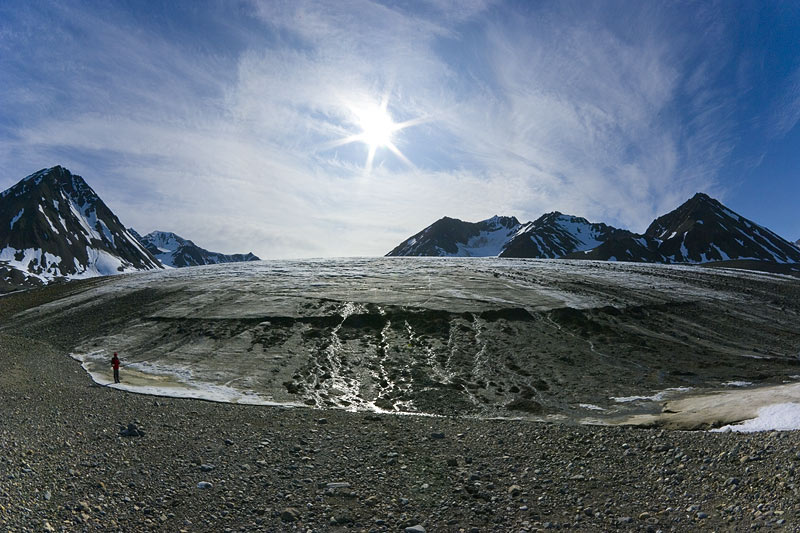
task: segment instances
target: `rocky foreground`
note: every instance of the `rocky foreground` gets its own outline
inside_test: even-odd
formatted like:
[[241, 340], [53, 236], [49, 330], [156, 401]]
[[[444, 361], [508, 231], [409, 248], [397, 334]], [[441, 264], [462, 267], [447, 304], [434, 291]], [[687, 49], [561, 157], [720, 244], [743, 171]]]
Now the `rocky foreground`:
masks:
[[149, 397], [96, 386], [81, 368], [57, 346], [3, 334], [0, 347], [0, 529], [11, 532], [32, 531], [531, 531], [547, 529], [647, 531], [744, 530], [754, 528], [798, 529], [800, 509], [795, 473], [800, 464], [800, 433], [734, 434], [552, 424], [534, 422], [378, 415], [309, 409], [284, 409]]
[[[125, 277], [69, 283], [0, 297], [0, 531], [333, 531], [396, 532], [573, 530], [578, 531], [735, 531], [756, 528], [800, 530], [800, 501], [795, 469], [800, 468], [800, 432], [745, 434], [579, 425], [579, 417], [563, 417], [561, 423], [469, 417], [380, 415], [336, 409], [249, 406], [140, 395], [97, 385], [68, 353], [82, 345], [114, 351], [140, 327], [156, 327], [169, 312], [184, 317], [186, 344], [213, 346], [191, 354], [204, 357], [227, 348], [230, 361], [257, 361], [251, 371], [269, 371], [269, 354], [280, 342], [235, 351], [242, 327], [265, 321], [261, 307], [298, 300], [304, 280], [296, 281], [296, 269], [282, 276], [275, 265], [269, 272], [242, 270], [235, 275], [214, 268], [154, 277]], [[637, 271], [631, 266], [588, 265], [586, 274], [567, 264], [502, 264], [486, 273], [468, 263], [435, 270], [436, 264], [400, 263], [395, 277], [365, 282], [357, 264], [348, 278], [338, 263], [326, 276], [308, 267], [307, 278], [332, 284], [323, 293], [331, 302], [375, 293], [390, 282], [400, 287], [374, 298], [399, 300], [401, 306], [474, 305], [451, 290], [456, 282], [478, 295], [489, 290], [550, 309], [548, 301], [572, 295], [617, 303], [623, 313], [560, 308], [517, 327], [512, 314], [490, 319], [516, 343], [524, 332], [545, 348], [531, 355], [530, 366], [550, 387], [535, 385], [542, 403], [569, 415], [572, 403], [584, 399], [609, 402], [608, 396], [671, 386], [750, 378], [762, 385], [797, 372], [797, 283], [779, 278], [718, 276], [690, 270]], [[334, 333], [357, 348], [364, 332], [322, 324], [319, 335], [306, 335], [311, 344]], [[413, 359], [418, 339], [396, 345]], [[503, 398], [489, 385], [477, 393]], [[236, 309], [245, 309], [255, 316], [230, 317]], [[420, 370], [412, 378], [423, 383], [426, 374]], [[676, 306], [666, 306], [660, 301], [682, 299]], [[492, 370], [476, 358], [478, 371]], [[431, 396], [434, 408], [447, 403]], [[414, 267], [425, 275], [403, 274]], [[507, 380], [527, 375], [503, 373]], [[132, 353], [122, 348], [123, 362]]]

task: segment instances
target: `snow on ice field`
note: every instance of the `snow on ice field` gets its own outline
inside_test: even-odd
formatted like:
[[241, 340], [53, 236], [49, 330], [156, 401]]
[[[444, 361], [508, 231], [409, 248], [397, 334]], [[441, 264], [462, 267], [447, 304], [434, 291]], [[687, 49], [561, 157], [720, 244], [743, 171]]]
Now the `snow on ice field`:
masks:
[[19, 314], [0, 329], [58, 333], [98, 384], [110, 382], [109, 354], [117, 350], [126, 364], [120, 389], [235, 402], [429, 414], [583, 420], [588, 411], [602, 423], [650, 423], [696, 427], [731, 424], [758, 415], [741, 409], [680, 419], [666, 417], [661, 408], [714, 391], [750, 393], [789, 381], [797, 374], [800, 334], [796, 327], [800, 292], [797, 279], [779, 275], [693, 267], [576, 261], [481, 258], [381, 258], [238, 263], [115, 276]]
[[723, 432], [729, 431], [746, 433], [779, 430], [777, 431], [795, 430], [800, 429], [800, 403], [778, 403], [763, 407], [759, 409], [757, 418], [750, 419], [738, 424], [728, 425], [710, 431]]

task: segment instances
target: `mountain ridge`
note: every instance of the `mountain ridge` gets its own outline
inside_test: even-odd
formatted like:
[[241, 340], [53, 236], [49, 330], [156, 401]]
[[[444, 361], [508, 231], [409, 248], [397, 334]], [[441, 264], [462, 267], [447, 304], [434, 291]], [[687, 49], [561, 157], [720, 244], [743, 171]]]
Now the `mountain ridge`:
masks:
[[[764, 261], [785, 264], [800, 263], [800, 248], [768, 229], [736, 213], [704, 193], [698, 193], [675, 209], [655, 219], [642, 235], [601, 223], [593, 223], [583, 218], [555, 211], [546, 213], [534, 221], [519, 225], [516, 232], [505, 241], [495, 243], [496, 253], [488, 253], [482, 256], [530, 258], [555, 258], [690, 264], [698, 264], [735, 260]], [[453, 250], [459, 250], [469, 242], [464, 236], [474, 237], [474, 227], [499, 217], [471, 223], [445, 217], [435, 222], [394, 248], [387, 256], [416, 255], [454, 256]], [[418, 245], [421, 237], [426, 239], [423, 246]], [[437, 242], [435, 247], [427, 246], [428, 242]], [[448, 231], [441, 231], [444, 225]]]
[[197, 245], [192, 241], [184, 238], [172, 232], [161, 231], [157, 230], [142, 236], [132, 228], [128, 229], [145, 248], [165, 266], [176, 268], [213, 264], [250, 261], [259, 261], [260, 259], [251, 252], [244, 254], [225, 254], [218, 252], [212, 252]]

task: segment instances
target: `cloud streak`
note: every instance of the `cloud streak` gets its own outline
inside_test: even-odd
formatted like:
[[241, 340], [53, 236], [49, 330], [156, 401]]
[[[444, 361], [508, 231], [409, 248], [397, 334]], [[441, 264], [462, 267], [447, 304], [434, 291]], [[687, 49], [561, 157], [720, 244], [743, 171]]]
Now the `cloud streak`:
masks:
[[[99, 3], [35, 6], [19, 3], [0, 10], [0, 67], [11, 74], [1, 82], [0, 187], [4, 188], [38, 168], [60, 163], [83, 175], [125, 222], [144, 232], [156, 229], [172, 230], [209, 248], [226, 252], [253, 251], [264, 258], [381, 254], [442, 215], [474, 220], [501, 213], [528, 219], [555, 209], [640, 230], [656, 215], [672, 208], [698, 190], [726, 194], [718, 175], [739, 144], [741, 93], [726, 79], [739, 56], [728, 46], [732, 22], [712, 7], [692, 5], [694, 22], [684, 20], [679, 7], [644, 8], [636, 3], [612, 3], [593, 11], [583, 3], [536, 6], [499, 2], [454, 3], [442, 0], [404, 9], [375, 2], [251, 2], [230, 11], [229, 4], [171, 5], [154, 14]], [[335, 146], [339, 140], [360, 133], [356, 109], [379, 103], [385, 95], [395, 122], [425, 119], [396, 133], [394, 141], [412, 166], [387, 149], [377, 151], [371, 173], [363, 171], [368, 148], [360, 143]], [[783, 136], [797, 124], [796, 113], [785, 113], [776, 127]], [[46, 21], [52, 28], [40, 42], [39, 26]], [[784, 100], [800, 101], [789, 83]]]

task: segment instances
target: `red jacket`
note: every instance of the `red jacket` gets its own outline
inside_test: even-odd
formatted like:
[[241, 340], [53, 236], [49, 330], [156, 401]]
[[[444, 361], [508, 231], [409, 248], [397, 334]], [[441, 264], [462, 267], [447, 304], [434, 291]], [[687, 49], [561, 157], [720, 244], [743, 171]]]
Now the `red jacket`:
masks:
[[111, 363], [112, 362], [113, 369], [118, 370], [120, 366], [120, 361], [117, 356], [113, 356]]

